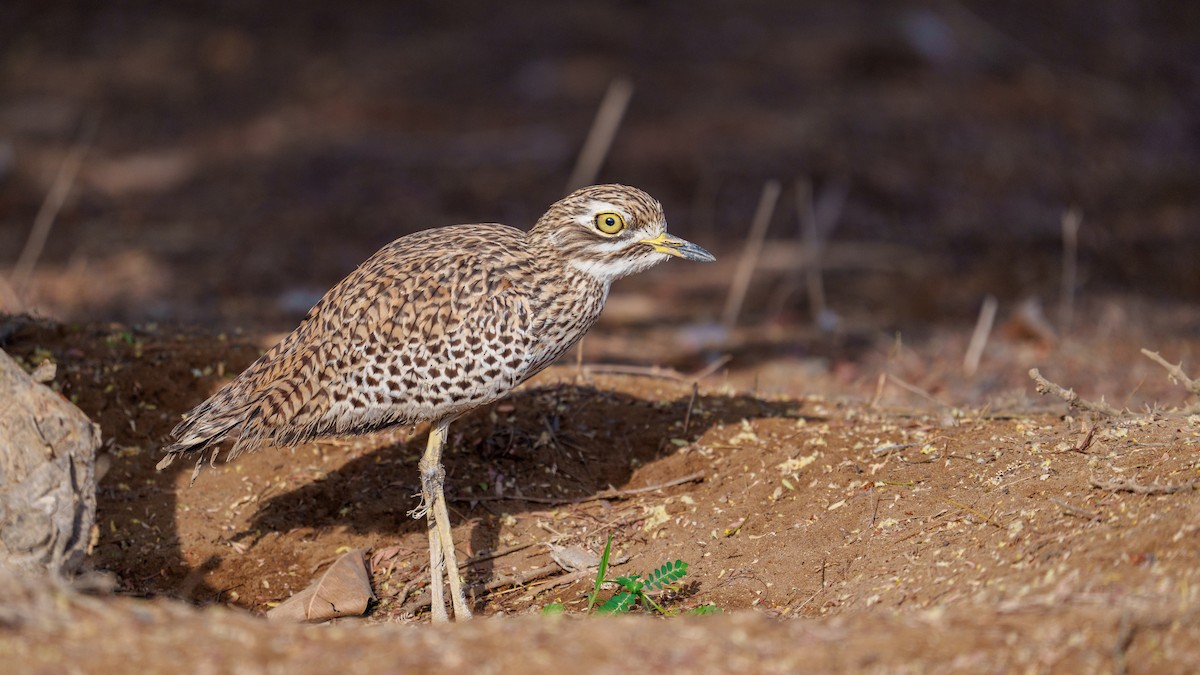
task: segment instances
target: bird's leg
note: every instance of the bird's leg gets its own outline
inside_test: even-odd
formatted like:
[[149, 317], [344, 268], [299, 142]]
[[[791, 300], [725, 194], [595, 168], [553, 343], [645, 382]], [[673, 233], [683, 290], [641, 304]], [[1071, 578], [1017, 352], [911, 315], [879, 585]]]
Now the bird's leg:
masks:
[[[444, 438], [443, 426], [436, 426], [430, 430], [426, 451], [419, 464], [422, 490], [420, 506], [409, 513], [416, 519], [426, 515], [430, 558], [430, 591], [432, 620], [436, 623], [447, 623], [449, 620], [446, 609], [443, 584], [444, 560], [440, 533], [436, 522], [437, 512], [430, 507], [435, 503], [435, 492], [440, 495], [444, 470], [439, 462]], [[456, 568], [452, 573], [457, 574]]]
[[458, 570], [456, 554], [444, 492], [445, 472], [441, 462], [441, 456], [447, 434], [448, 422], [438, 422], [431, 429], [426, 451], [420, 463], [424, 506], [427, 510], [431, 556], [431, 568], [436, 567], [436, 583], [431, 586], [431, 599], [433, 603], [433, 616], [435, 621], [447, 621], [441, 578], [443, 570], [449, 582], [456, 620], [470, 619], [472, 614], [466, 600]]
[[[456, 553], [446, 501], [444, 497], [444, 483], [445, 471], [441, 464], [439, 455], [438, 471], [432, 507], [441, 541], [441, 548], [445, 562], [447, 576], [449, 583], [456, 621], [472, 619], [472, 613], [466, 600], [456, 558]], [[443, 446], [448, 425], [443, 425], [438, 429]]]

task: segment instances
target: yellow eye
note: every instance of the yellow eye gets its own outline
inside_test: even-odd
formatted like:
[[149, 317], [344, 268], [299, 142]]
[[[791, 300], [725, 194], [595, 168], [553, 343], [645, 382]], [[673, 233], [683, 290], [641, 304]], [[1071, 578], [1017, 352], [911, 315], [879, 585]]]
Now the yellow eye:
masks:
[[605, 234], [614, 235], [624, 230], [626, 226], [624, 218], [619, 213], [613, 212], [600, 212], [595, 219], [595, 225], [598, 230]]

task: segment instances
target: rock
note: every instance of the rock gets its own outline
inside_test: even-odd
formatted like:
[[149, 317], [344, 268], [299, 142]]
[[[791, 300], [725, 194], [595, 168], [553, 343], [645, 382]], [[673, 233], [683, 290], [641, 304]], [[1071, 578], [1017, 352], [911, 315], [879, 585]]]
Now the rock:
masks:
[[80, 410], [48, 387], [37, 383], [9, 356], [0, 350], [0, 564], [24, 571], [37, 571], [69, 576], [77, 572], [86, 555], [95, 518], [95, 460], [100, 441], [100, 430]]

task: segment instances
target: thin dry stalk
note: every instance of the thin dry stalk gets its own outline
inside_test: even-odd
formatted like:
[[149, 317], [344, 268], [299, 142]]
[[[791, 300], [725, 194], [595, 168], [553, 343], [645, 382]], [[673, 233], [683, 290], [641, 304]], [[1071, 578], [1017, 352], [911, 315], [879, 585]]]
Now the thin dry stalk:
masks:
[[685, 414], [683, 422], [683, 429], [682, 433], [686, 435], [689, 431], [691, 419], [695, 403], [698, 396], [698, 383], [693, 382], [691, 395]]
[[634, 90], [632, 82], [628, 77], [620, 77], [611, 82], [600, 104], [595, 118], [565, 189], [566, 194], [595, 182], [620, 125]]
[[732, 281], [723, 314], [723, 324], [727, 331], [732, 331], [735, 326], [747, 293], [750, 281], [762, 252], [765, 237], [781, 191], [780, 181], [772, 180], [765, 184], [753, 219], [748, 237]]
[[1095, 402], [1082, 398], [1076, 393], [1048, 380], [1042, 376], [1037, 368], [1029, 370], [1029, 375], [1036, 383], [1035, 390], [1040, 394], [1052, 394], [1066, 402], [1071, 407], [1113, 417], [1119, 417], [1123, 415], [1122, 411], [1102, 402]]
[[797, 182], [796, 194], [797, 208], [801, 221], [804, 246], [804, 259], [805, 279], [811, 318], [814, 323], [818, 325], [826, 310], [826, 303], [821, 266], [823, 248], [821, 234], [818, 227], [813, 201], [811, 180], [805, 179]]
[[1063, 509], [1066, 513], [1095, 522], [1100, 522], [1104, 519], [1100, 515], [1079, 507], [1073, 505], [1063, 500], [1051, 497], [1050, 501]]
[[1179, 484], [1153, 484], [1147, 485], [1139, 483], [1135, 479], [1103, 481], [1094, 478], [1089, 481], [1093, 487], [1114, 492], [1127, 492], [1145, 495], [1161, 495], [1192, 491], [1198, 486], [1195, 481]]
[[944, 409], [950, 409], [953, 407], [938, 398], [927, 391], [900, 378], [890, 373], [885, 373], [886, 381], [893, 383], [905, 390], [929, 401]]
[[1083, 216], [1077, 208], [1071, 208], [1062, 217], [1063, 256], [1061, 285], [1059, 305], [1059, 329], [1061, 334], [1065, 336], [1069, 333], [1074, 314], [1078, 251], [1078, 236]]
[[804, 263], [805, 281], [811, 317], [814, 323], [824, 330], [829, 322], [823, 278], [825, 263], [826, 242], [838, 223], [848, 194], [848, 184], [844, 181], [834, 181], [815, 200], [811, 181], [807, 178], [797, 182], [797, 208], [801, 222], [804, 245]]
[[878, 407], [879, 403], [882, 398], [888, 377], [887, 373], [881, 372], [878, 377], [874, 394], [868, 405], [869, 408], [874, 409]]
[[969, 376], [973, 376], [978, 370], [983, 352], [990, 336], [998, 308], [998, 301], [993, 295], [987, 295], [984, 300], [964, 358], [963, 367], [964, 373]]
[[685, 476], [645, 487], [623, 490], [609, 489], [588, 497], [568, 499], [535, 497], [518, 494], [500, 496], [494, 495], [463, 496], [450, 498], [449, 501], [458, 502], [510, 501], [522, 501], [530, 503], [553, 505], [570, 505], [607, 500], [620, 501], [636, 495], [652, 492], [666, 488], [693, 482], [704, 481], [705, 471], [699, 471]]
[[646, 377], [694, 383], [706, 379], [732, 360], [731, 356], [727, 354], [722, 356], [703, 368], [691, 373], [683, 373], [675, 369], [655, 366], [644, 366], [617, 364], [583, 364], [582, 369], [589, 375], [603, 374], [608, 375], [626, 375], [640, 377]]
[[1182, 362], [1179, 364], [1172, 364], [1167, 361], [1157, 352], [1142, 348], [1141, 353], [1166, 369], [1170, 377], [1184, 386], [1192, 394], [1200, 395], [1200, 381], [1190, 378], [1182, 369]]
[[78, 139], [64, 158], [49, 191], [36, 216], [28, 238], [11, 274], [11, 282], [16, 295], [21, 299], [25, 296], [31, 277], [45, 245], [54, 222], [69, 195], [84, 160], [93, 142], [99, 119], [95, 116], [89, 116], [84, 120]]

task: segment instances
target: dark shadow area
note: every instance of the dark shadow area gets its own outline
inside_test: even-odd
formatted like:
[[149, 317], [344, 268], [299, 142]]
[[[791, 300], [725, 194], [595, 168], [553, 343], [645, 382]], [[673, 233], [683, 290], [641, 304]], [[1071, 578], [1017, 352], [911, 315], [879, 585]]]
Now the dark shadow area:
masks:
[[[703, 396], [654, 401], [592, 387], [563, 384], [521, 391], [501, 402], [473, 412], [451, 426], [445, 464], [447, 473], [446, 490], [453, 522], [472, 521], [470, 549], [477, 552], [496, 548], [499, 519], [507, 512], [548, 509], [544, 503], [525, 502], [521, 497], [569, 500], [589, 497], [610, 487], [625, 488], [634, 469], [649, 464], [679, 450], [671, 438], [695, 442], [711, 427], [766, 417], [797, 417], [803, 413], [796, 402], [770, 402], [746, 396]], [[307, 485], [263, 501], [248, 530], [234, 538], [250, 539], [303, 527], [319, 530], [342, 526], [358, 533], [396, 533], [425, 530], [424, 521], [416, 522], [406, 514], [417, 504], [418, 483], [417, 460], [427, 438], [423, 433], [407, 443], [376, 450]], [[471, 583], [491, 580], [492, 561], [477, 564], [469, 575]], [[679, 425], [692, 403], [692, 413], [686, 434]], [[473, 501], [472, 496], [487, 496], [487, 501]], [[498, 406], [511, 412], [497, 413]], [[512, 499], [495, 500], [502, 494]]]
[[109, 331], [99, 327], [80, 327], [18, 317], [5, 322], [0, 348], [26, 363], [52, 359], [59, 367], [51, 386], [75, 403], [101, 430], [104, 444], [99, 455], [109, 468], [97, 484], [96, 544], [87, 562], [95, 569], [115, 574], [120, 591], [146, 596], [161, 595], [208, 602], [223, 590], [207, 587], [202, 578], [218, 564], [217, 558], [193, 559], [183, 548], [177, 529], [177, 512], [188, 500], [188, 492], [174, 489], [179, 475], [192, 473], [191, 462], [177, 462], [161, 473], [155, 470], [160, 446], [181, 413], [203, 400], [220, 379], [219, 372], [240, 370], [257, 356], [257, 347], [245, 343], [115, 325]]

